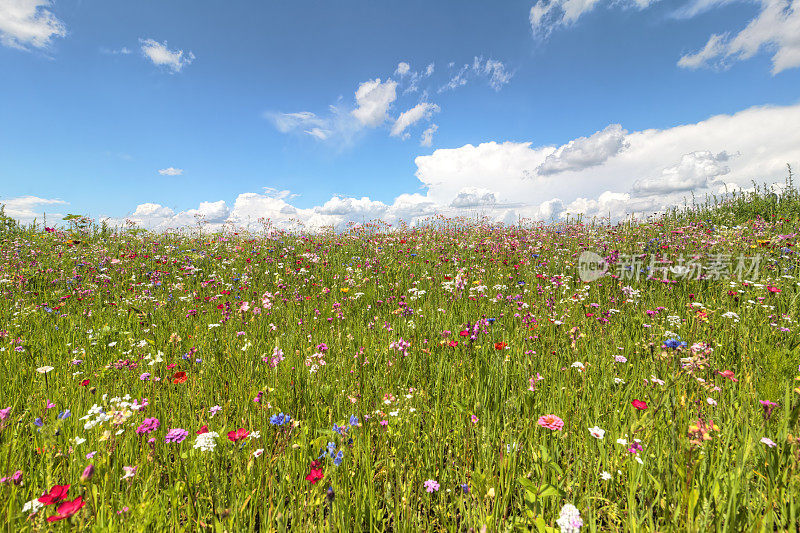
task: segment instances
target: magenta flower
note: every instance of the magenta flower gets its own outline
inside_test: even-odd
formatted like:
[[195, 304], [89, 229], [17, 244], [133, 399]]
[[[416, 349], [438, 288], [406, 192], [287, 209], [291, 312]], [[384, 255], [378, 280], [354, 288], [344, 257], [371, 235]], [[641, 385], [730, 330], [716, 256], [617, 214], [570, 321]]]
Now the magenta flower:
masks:
[[0, 420], [5, 420], [9, 415], [12, 408], [10, 405], [9, 407], [2, 409], [0, 409]]
[[188, 431], [184, 429], [180, 428], [174, 428], [169, 430], [169, 431], [165, 437], [165, 442], [168, 443], [170, 442], [179, 443], [186, 439], [188, 435]]
[[439, 490], [440, 486], [438, 482], [432, 479], [430, 479], [424, 482], [424, 486], [427, 492], [431, 493]]
[[140, 434], [150, 433], [158, 429], [160, 425], [160, 421], [156, 418], [146, 418], [135, 431]]
[[553, 431], [562, 431], [564, 423], [562, 419], [557, 416], [552, 414], [542, 416], [538, 419], [537, 424], [542, 427], [549, 429]]

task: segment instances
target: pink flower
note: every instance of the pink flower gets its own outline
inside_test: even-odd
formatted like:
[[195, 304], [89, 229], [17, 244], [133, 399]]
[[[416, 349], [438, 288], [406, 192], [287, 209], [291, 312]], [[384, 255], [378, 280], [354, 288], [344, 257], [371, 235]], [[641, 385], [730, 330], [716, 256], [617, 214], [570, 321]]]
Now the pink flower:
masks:
[[638, 410], [646, 410], [648, 406], [647, 406], [646, 402], [636, 399], [631, 402], [632, 406]]
[[2, 409], [0, 409], [0, 420], [5, 420], [9, 415], [12, 408], [9, 405], [9, 407]]
[[538, 419], [537, 424], [542, 427], [549, 429], [553, 431], [561, 431], [563, 427], [564, 423], [562, 419], [557, 416], [552, 414], [542, 416]]

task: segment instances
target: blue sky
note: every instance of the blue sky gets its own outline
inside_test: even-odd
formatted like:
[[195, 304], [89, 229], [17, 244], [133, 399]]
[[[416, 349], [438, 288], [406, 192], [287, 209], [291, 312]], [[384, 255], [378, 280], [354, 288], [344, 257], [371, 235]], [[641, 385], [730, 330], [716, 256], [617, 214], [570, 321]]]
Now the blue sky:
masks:
[[20, 220], [42, 211], [86, 213], [161, 227], [185, 225], [199, 213], [212, 223], [243, 223], [245, 218], [300, 219], [312, 225], [341, 224], [373, 217], [411, 220], [438, 212], [456, 215], [477, 211], [496, 219], [553, 218], [569, 211], [601, 214], [607, 210], [657, 210], [692, 191], [713, 192], [723, 185], [744, 186], [755, 177], [779, 182], [786, 162], [800, 162], [800, 141], [791, 122], [800, 115], [800, 0], [663, 2], [519, 1], [489, 2], [243, 2], [68, 0], [0, 0], [0, 198]]

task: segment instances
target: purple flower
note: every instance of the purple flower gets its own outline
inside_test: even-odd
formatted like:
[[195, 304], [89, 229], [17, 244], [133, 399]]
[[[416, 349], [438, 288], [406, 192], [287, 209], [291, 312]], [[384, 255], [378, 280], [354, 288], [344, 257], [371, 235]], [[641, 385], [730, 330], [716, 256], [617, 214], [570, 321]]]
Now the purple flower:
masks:
[[763, 409], [763, 413], [765, 420], [769, 420], [774, 409], [778, 404], [770, 401], [760, 400], [760, 403]]
[[167, 443], [171, 442], [178, 443], [182, 442], [188, 436], [188, 432], [184, 429], [180, 428], [174, 428], [169, 430], [169, 431], [165, 437], [165, 442]]
[[424, 482], [424, 486], [427, 492], [431, 493], [439, 490], [440, 486], [438, 482], [432, 479], [430, 479]]
[[146, 372], [144, 373], [142, 373], [139, 377], [140, 380], [144, 381], [148, 380], [151, 376], [151, 374]]
[[141, 434], [146, 433], [150, 433], [158, 429], [160, 425], [160, 421], [156, 418], [146, 418], [136, 430], [137, 433]]
[[12, 408], [10, 405], [9, 407], [2, 409], [0, 409], [0, 420], [5, 420], [9, 415]]

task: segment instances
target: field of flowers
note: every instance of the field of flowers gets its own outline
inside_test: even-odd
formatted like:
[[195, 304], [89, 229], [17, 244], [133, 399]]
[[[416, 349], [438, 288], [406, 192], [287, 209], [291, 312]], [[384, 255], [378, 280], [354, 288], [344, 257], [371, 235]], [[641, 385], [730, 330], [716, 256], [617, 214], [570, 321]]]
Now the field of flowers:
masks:
[[[576, 222], [547, 226], [503, 226], [440, 218], [415, 229], [366, 224], [344, 233], [149, 233], [92, 229], [73, 218], [63, 229], [7, 227], [0, 237], [0, 519], [9, 531], [80, 528], [86, 530], [343, 531], [522, 530], [795, 531], [800, 520], [799, 367], [798, 216], [742, 217], [719, 209], [612, 226]], [[608, 264], [608, 274], [588, 283], [579, 279], [578, 258], [583, 251], [596, 251]], [[691, 277], [677, 267], [689, 260], [701, 265]]]

